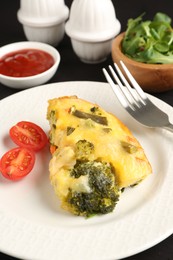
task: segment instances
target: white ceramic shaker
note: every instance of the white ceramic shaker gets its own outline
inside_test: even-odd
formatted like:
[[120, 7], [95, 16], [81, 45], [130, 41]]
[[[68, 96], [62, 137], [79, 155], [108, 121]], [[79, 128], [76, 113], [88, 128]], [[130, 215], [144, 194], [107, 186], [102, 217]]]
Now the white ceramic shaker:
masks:
[[113, 39], [120, 31], [121, 26], [119, 21], [117, 20], [115, 10], [113, 4], [111, 0], [73, 0], [70, 10], [69, 20], [67, 21], [65, 26], [65, 30], [67, 34], [71, 39], [72, 46], [74, 51], [79, 58], [84, 62], [89, 63], [97, 63], [101, 62], [107, 58], [111, 51], [112, 41]]
[[38, 41], [50, 44], [50, 45], [57, 46], [64, 36], [65, 28], [65, 23], [68, 18], [69, 10], [67, 6], [65, 5], [64, 0], [20, 0], [20, 8], [18, 11], [17, 16], [19, 21], [23, 26], [24, 32], [27, 39], [31, 41]]

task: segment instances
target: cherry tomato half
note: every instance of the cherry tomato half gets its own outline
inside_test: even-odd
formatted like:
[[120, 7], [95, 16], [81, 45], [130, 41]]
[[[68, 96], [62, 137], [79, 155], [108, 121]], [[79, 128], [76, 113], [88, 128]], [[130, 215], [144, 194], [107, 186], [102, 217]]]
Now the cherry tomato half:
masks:
[[25, 121], [21, 121], [11, 128], [9, 132], [11, 138], [18, 146], [30, 149], [35, 151], [39, 151], [40, 150], [47, 144], [48, 140], [47, 136], [41, 127], [31, 122]]
[[35, 161], [35, 153], [32, 151], [28, 149], [20, 147], [18, 147], [10, 150], [3, 155], [0, 161], [0, 170], [3, 176], [8, 179], [13, 180], [18, 180], [22, 178], [28, 174], [33, 168]]

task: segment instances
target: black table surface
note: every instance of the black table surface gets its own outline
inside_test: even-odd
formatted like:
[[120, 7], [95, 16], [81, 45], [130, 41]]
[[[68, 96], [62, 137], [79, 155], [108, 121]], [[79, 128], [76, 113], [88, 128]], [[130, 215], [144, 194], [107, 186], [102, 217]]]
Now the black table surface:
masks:
[[[61, 56], [61, 62], [57, 72], [53, 78], [48, 82], [50, 83], [68, 81], [93, 81], [106, 82], [102, 72], [102, 68], [112, 64], [111, 54], [107, 60], [99, 64], [86, 64], [80, 61], [78, 57], [73, 52], [70, 40], [66, 34], [64, 38], [57, 48]], [[129, 1], [125, 0], [118, 1], [112, 0], [115, 7], [117, 17], [121, 24], [121, 31], [126, 30], [127, 20], [132, 17], [136, 17], [145, 12], [145, 18], [151, 19], [156, 12], [164, 12], [173, 17], [173, 2], [169, 0], [160, 1], [152, 0], [147, 0], [143, 1], [133, 0]], [[3, 0], [1, 4], [0, 13], [0, 46], [14, 42], [26, 40], [21, 24], [18, 21], [16, 15], [20, 5], [20, 0]], [[147, 250], [138, 254], [126, 258], [126, 260], [173, 260], [173, 234], [166, 239], [158, 244]], [[151, 93], [156, 97], [173, 106], [173, 90], [161, 93]], [[0, 100], [22, 90], [18, 90], [6, 87], [0, 83]], [[0, 259], [5, 260], [10, 259], [8, 260], [17, 259], [13, 256], [9, 256], [0, 251]], [[72, 0], [66, 0], [65, 4], [70, 8]], [[0, 242], [1, 240], [1, 230], [0, 232]], [[13, 243], [13, 241], [9, 241], [9, 243]]]

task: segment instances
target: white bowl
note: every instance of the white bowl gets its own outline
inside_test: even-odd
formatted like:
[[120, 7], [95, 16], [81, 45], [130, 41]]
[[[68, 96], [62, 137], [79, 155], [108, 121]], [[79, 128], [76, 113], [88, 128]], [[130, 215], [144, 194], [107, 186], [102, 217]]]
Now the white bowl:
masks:
[[0, 82], [4, 85], [13, 88], [20, 89], [24, 89], [44, 84], [45, 83], [53, 77], [53, 76], [56, 72], [60, 62], [60, 55], [58, 51], [53, 47], [47, 44], [38, 42], [31, 42], [25, 41], [27, 42], [18, 42], [7, 45], [4, 46], [0, 48], [0, 59], [5, 55], [6, 55], [13, 52], [26, 49], [35, 49], [44, 51], [48, 53], [54, 58], [54, 65], [44, 72], [41, 73], [33, 76], [23, 77], [18, 77], [6, 76], [2, 74], [0, 74]]
[[65, 29], [67, 35], [71, 38], [72, 46], [74, 51], [79, 57], [82, 61], [90, 63], [97, 63], [103, 61], [111, 52], [111, 46], [113, 38], [117, 35], [120, 31], [121, 26], [119, 21], [117, 20], [115, 10], [111, 0], [74, 0], [71, 6], [69, 19], [66, 24]]

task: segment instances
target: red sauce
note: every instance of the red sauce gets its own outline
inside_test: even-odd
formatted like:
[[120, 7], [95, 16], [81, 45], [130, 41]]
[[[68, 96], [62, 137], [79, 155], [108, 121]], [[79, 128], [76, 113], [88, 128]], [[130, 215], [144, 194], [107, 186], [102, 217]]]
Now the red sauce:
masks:
[[18, 51], [9, 53], [3, 56], [0, 60], [0, 74], [7, 75], [5, 76], [20, 77], [26, 77], [36, 75], [41, 73], [47, 70], [54, 65], [54, 60], [52, 56], [48, 53], [44, 51], [35, 49], [24, 49]]

